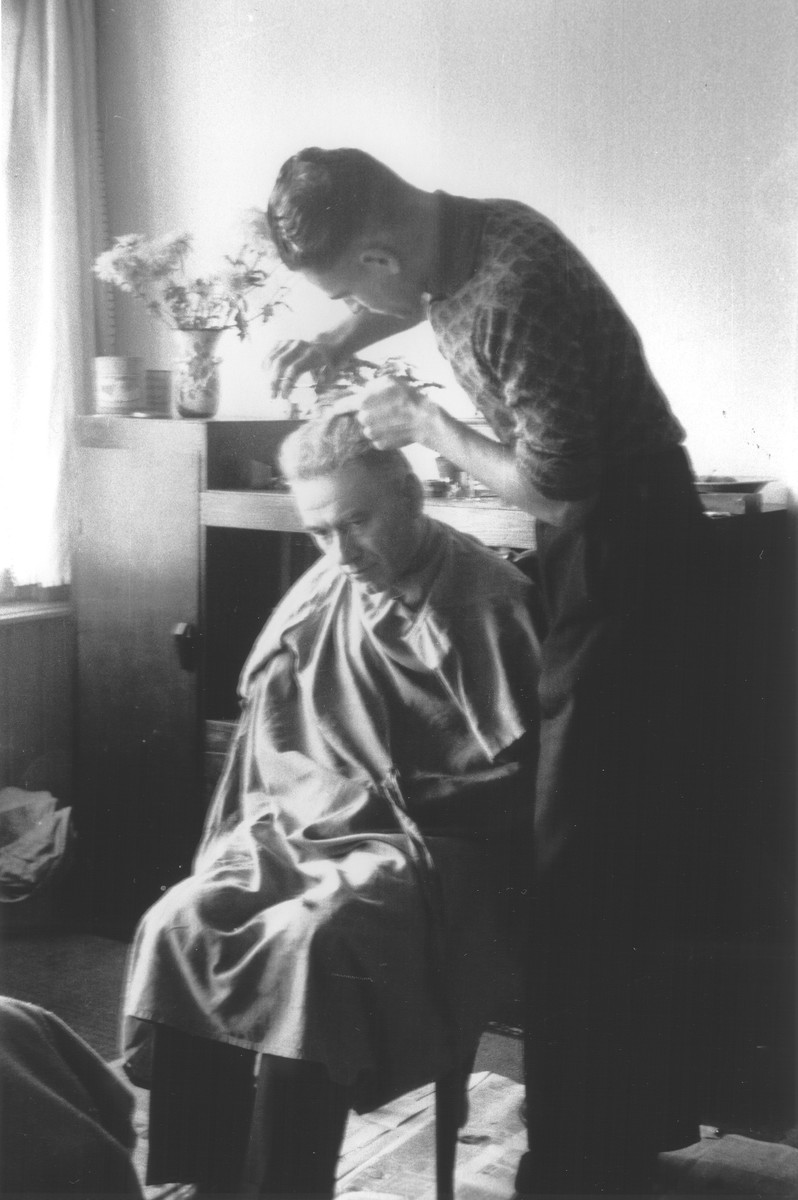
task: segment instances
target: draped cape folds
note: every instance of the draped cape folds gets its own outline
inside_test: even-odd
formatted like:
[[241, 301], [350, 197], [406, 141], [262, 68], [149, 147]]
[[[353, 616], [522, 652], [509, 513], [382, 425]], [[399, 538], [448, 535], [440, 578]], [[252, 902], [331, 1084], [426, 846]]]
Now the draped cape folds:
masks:
[[520, 748], [534, 741], [539, 643], [530, 618], [529, 583], [517, 569], [466, 535], [429, 520], [423, 566], [412, 578], [421, 601], [410, 610], [399, 594], [368, 591], [320, 559], [285, 596], [256, 642], [241, 677], [242, 712], [190, 876], [172, 889], [144, 916], [133, 943], [126, 982], [124, 1036], [129, 1074], [144, 1082], [149, 1023], [161, 1022], [191, 1034], [283, 1057], [324, 1062], [332, 1078], [353, 1088], [353, 1105], [364, 1110], [436, 1077], [475, 1046], [490, 1003], [491, 959], [500, 941], [497, 897], [505, 880], [496, 851], [531, 819], [533, 772]]

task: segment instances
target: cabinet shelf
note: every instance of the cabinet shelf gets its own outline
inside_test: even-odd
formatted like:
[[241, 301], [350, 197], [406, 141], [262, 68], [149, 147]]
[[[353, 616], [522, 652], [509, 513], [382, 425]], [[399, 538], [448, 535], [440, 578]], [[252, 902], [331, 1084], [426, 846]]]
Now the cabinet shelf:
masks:
[[[290, 495], [286, 493], [248, 490], [206, 490], [200, 494], [200, 519], [203, 526], [295, 533], [303, 532], [303, 528]], [[534, 521], [522, 511], [494, 500], [450, 500], [428, 499], [424, 505], [427, 513], [461, 531], [469, 533], [490, 545], [527, 549], [534, 549]]]
[[200, 493], [200, 521], [203, 526], [291, 533], [298, 533], [304, 530], [289, 493], [236, 490], [207, 490]]

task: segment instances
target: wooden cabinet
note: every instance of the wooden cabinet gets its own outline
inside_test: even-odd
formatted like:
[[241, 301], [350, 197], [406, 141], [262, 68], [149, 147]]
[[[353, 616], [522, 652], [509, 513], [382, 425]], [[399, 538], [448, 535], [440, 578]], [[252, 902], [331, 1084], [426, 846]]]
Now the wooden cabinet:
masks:
[[766, 1136], [795, 1123], [796, 1007], [796, 773], [795, 735], [798, 722], [796, 687], [796, 516], [785, 510], [744, 515], [713, 523], [707, 575], [711, 619], [703, 649], [705, 671], [698, 710], [705, 786], [698, 798], [698, 822], [709, 832], [704, 869], [704, 895], [715, 899], [714, 909], [697, 915], [697, 925], [712, 935], [688, 947], [697, 987], [696, 1006], [704, 1014], [707, 1033], [699, 1060], [706, 1083], [706, 1123]]
[[98, 418], [79, 421], [76, 472], [77, 511], [74, 586], [78, 647], [78, 740], [75, 817], [82, 863], [82, 898], [91, 919], [104, 927], [131, 920], [187, 867], [191, 837], [197, 832], [199, 675], [179, 667], [173, 643], [173, 631], [178, 624], [199, 625], [201, 541], [199, 533], [199, 496], [204, 457], [199, 428], [163, 422]]
[[[83, 865], [83, 903], [94, 925], [128, 927], [163, 890], [187, 872], [205, 812], [209, 787], [221, 761], [226, 734], [237, 713], [236, 687], [239, 671], [258, 631], [287, 587], [309, 566], [316, 554], [286, 493], [253, 489], [249, 484], [274, 466], [277, 449], [293, 422], [162, 420], [96, 416], [79, 418], [76, 425], [76, 539], [74, 585], [78, 647], [78, 742], [75, 816]], [[525, 514], [494, 501], [428, 501], [432, 514], [493, 544], [531, 548], [533, 522]]]

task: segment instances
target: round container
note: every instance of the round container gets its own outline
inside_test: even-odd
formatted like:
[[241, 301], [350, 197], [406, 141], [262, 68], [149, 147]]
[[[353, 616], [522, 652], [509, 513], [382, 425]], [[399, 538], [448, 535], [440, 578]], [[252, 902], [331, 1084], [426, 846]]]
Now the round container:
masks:
[[147, 415], [156, 416], [169, 416], [171, 412], [171, 402], [172, 374], [170, 370], [148, 369], [146, 373], [146, 403], [145, 410]]
[[139, 357], [114, 356], [100, 356], [95, 359], [95, 411], [99, 414], [121, 415], [143, 410], [145, 402], [144, 375], [143, 359]]

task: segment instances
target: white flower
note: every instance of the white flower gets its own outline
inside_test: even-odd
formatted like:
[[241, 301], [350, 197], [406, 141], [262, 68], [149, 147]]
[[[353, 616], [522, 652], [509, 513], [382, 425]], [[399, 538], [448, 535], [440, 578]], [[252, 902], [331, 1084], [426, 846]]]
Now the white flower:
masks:
[[[248, 322], [246, 297], [251, 292], [268, 284], [277, 269], [277, 258], [264, 240], [262, 230], [233, 257], [227, 257], [221, 270], [215, 274], [189, 277], [185, 268], [186, 261], [193, 248], [193, 237], [187, 232], [170, 233], [150, 240], [139, 234], [128, 234], [118, 238], [111, 248], [97, 257], [93, 269], [98, 278], [140, 298], [151, 314], [173, 328], [222, 330], [236, 326], [241, 337], [246, 335]], [[282, 288], [257, 311], [262, 320], [268, 319], [277, 304], [282, 303]]]

